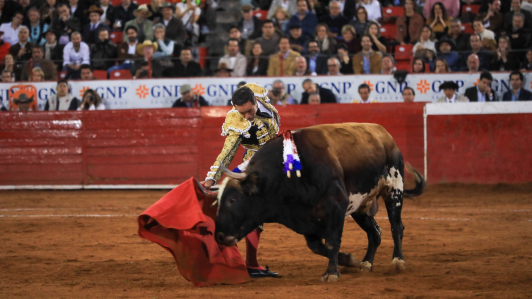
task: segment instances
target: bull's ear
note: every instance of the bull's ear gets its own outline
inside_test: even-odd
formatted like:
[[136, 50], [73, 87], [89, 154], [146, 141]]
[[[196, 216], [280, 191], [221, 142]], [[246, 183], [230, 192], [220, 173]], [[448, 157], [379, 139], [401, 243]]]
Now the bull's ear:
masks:
[[248, 174], [246, 178], [241, 184], [243, 193], [247, 194], [248, 195], [253, 195], [257, 193], [258, 193], [259, 189], [258, 188], [258, 182], [259, 182], [258, 178], [258, 174], [257, 172], [253, 172], [249, 174]]

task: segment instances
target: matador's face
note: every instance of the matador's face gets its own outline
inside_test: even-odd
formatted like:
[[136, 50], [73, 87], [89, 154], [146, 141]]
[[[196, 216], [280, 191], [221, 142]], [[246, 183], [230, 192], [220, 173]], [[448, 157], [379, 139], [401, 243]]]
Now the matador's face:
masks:
[[238, 111], [242, 117], [243, 117], [249, 121], [253, 120], [255, 116], [257, 111], [257, 107], [256, 103], [254, 104], [250, 101], [249, 101], [242, 105], [235, 105], [235, 107]]

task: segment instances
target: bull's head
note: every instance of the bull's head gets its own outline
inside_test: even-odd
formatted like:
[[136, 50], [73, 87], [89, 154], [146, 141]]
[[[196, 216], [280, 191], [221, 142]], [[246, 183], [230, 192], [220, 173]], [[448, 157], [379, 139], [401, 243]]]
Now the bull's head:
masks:
[[261, 210], [260, 205], [255, 199], [258, 191], [257, 184], [258, 173], [247, 174], [231, 172], [220, 163], [220, 167], [228, 177], [221, 185], [218, 197], [218, 210], [216, 222], [216, 232], [215, 230], [216, 241], [220, 244], [228, 246], [234, 245], [253, 230], [262, 224], [260, 218]]

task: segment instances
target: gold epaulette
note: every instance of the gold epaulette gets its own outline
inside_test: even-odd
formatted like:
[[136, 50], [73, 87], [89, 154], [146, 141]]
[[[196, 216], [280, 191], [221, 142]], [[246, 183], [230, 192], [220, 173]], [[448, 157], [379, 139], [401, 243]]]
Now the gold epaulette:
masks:
[[237, 110], [233, 109], [228, 112], [224, 123], [222, 126], [222, 136], [227, 136], [231, 130], [247, 138], [250, 138], [249, 130], [251, 126], [251, 123], [243, 117], [240, 114]]

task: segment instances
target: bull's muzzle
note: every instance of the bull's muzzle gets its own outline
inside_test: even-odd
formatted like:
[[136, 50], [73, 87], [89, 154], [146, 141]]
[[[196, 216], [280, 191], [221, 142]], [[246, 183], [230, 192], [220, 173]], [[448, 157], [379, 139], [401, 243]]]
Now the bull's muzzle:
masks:
[[236, 245], [237, 241], [236, 237], [232, 236], [224, 236], [226, 235], [222, 232], [218, 232], [216, 235], [216, 239], [217, 243], [222, 244], [220, 245], [231, 246]]

